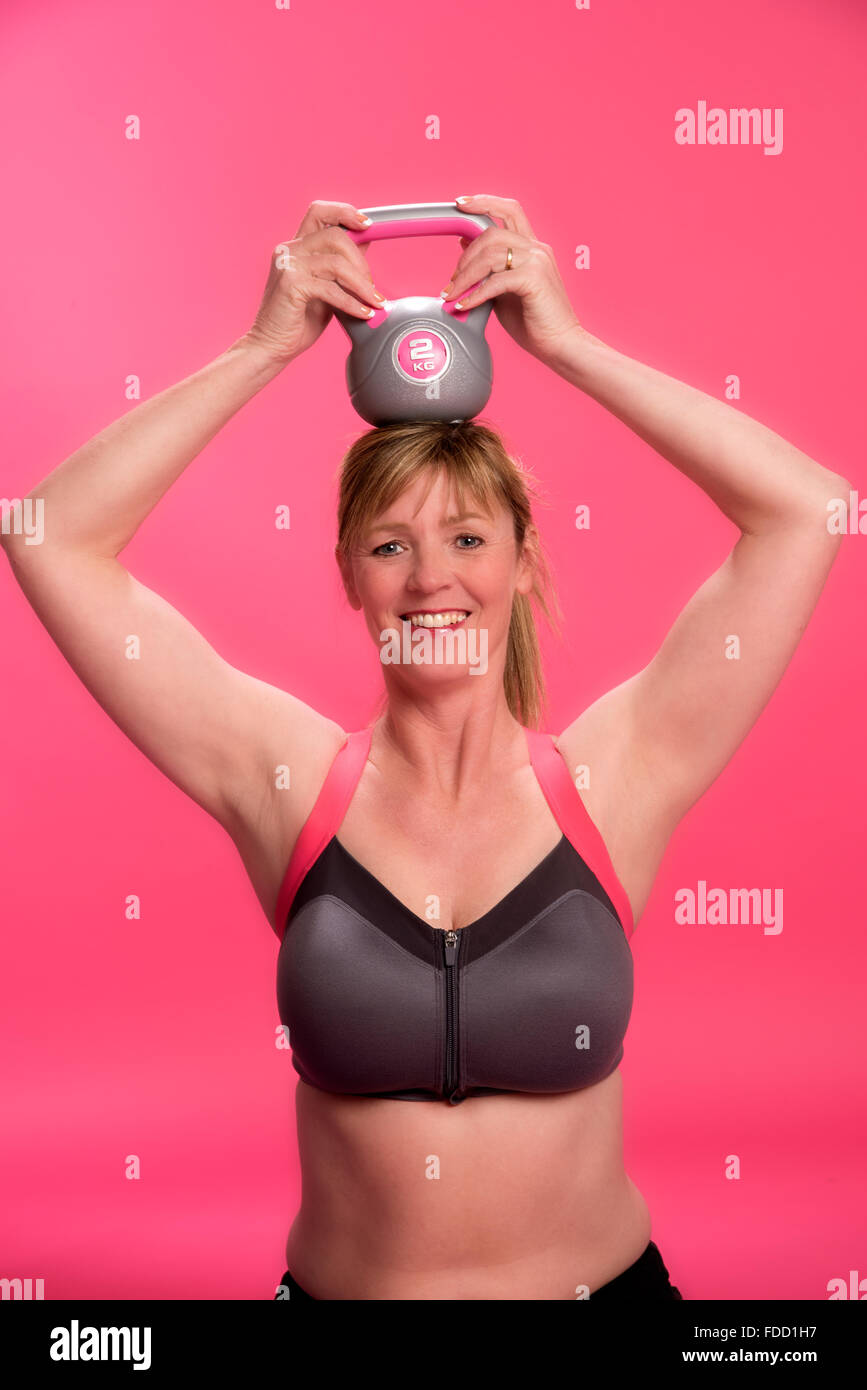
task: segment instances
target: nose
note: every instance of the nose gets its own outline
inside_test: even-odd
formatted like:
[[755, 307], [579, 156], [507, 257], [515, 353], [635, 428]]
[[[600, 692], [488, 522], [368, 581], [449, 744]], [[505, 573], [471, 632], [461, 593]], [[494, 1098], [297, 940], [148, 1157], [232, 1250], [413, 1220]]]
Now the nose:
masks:
[[405, 580], [408, 591], [415, 594], [430, 594], [450, 584], [452, 576], [451, 567], [448, 559], [439, 543], [431, 541], [419, 544], [415, 548], [410, 569]]

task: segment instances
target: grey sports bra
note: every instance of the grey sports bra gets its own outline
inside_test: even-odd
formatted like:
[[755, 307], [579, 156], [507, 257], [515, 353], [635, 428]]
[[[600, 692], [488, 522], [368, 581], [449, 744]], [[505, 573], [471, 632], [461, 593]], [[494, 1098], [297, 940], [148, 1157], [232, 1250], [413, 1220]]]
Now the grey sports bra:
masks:
[[405, 1100], [445, 1100], [455, 1105], [470, 1096], [507, 1092], [552, 1093], [583, 1089], [605, 1078], [619, 1066], [633, 1001], [632, 913], [604, 844], [550, 736], [525, 729], [533, 768], [563, 835], [553, 850], [494, 907], [462, 930], [446, 931], [412, 912], [341, 845], [337, 834], [369, 753], [371, 728], [347, 735], [295, 845], [277, 901], [277, 1001], [296, 1071], [306, 1083], [328, 1092]]

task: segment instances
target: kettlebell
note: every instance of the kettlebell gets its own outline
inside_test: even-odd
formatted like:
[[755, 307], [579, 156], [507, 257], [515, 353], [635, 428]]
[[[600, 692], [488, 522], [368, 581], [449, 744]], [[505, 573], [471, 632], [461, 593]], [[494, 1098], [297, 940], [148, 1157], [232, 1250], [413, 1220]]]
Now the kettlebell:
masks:
[[[438, 297], [411, 296], [387, 301], [366, 322], [335, 307], [334, 314], [350, 338], [351, 348], [346, 363], [346, 382], [353, 408], [374, 427], [396, 422], [443, 420], [456, 424], [480, 413], [490, 397], [493, 375], [491, 354], [484, 333], [492, 307], [491, 300], [467, 310], [458, 310]], [[496, 222], [486, 215], [463, 212], [452, 203], [421, 203], [363, 208], [359, 210], [372, 219], [372, 225], [360, 230], [343, 228], [359, 244], [387, 238], [433, 235], [452, 235], [473, 239]]]

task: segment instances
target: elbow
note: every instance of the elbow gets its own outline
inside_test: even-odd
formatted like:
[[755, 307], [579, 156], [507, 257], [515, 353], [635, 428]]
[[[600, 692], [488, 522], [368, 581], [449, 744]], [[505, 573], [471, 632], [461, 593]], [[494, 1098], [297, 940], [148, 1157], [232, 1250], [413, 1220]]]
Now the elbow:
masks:
[[832, 470], [818, 467], [815, 482], [811, 482], [808, 491], [808, 496], [813, 496], [823, 503], [828, 502], [842, 500], [848, 504], [850, 491], [854, 490], [853, 486], [846, 478]]
[[840, 541], [843, 535], [857, 533], [859, 529], [859, 508], [857, 490], [853, 484], [843, 476], [831, 473], [826, 479], [824, 490], [824, 510], [826, 530]]
[[855, 485], [841, 475], [831, 472], [826, 475], [825, 483], [831, 494], [837, 497], [844, 497], [848, 503], [849, 494], [856, 491]]
[[[844, 476], [823, 469], [817, 479], [800, 500], [794, 511], [793, 521], [798, 530], [814, 533], [816, 529], [839, 540], [843, 534], [858, 529], [857, 493], [853, 485]], [[850, 517], [850, 506], [854, 495], [854, 514]]]

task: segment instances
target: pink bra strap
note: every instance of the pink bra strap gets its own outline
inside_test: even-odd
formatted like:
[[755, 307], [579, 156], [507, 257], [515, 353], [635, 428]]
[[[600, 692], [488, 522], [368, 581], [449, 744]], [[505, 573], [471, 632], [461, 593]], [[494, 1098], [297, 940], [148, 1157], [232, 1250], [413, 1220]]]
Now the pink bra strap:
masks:
[[630, 901], [615, 872], [602, 836], [592, 820], [572, 779], [562, 756], [554, 744], [552, 735], [525, 728], [532, 765], [547, 801], [563, 833], [602, 885], [620, 917], [627, 939], [633, 934], [634, 924]]
[[301, 881], [336, 833], [343, 819], [368, 756], [372, 735], [372, 726], [349, 734], [331, 764], [317, 799], [298, 836], [278, 896], [275, 919], [275, 931], [282, 941], [290, 907]]

